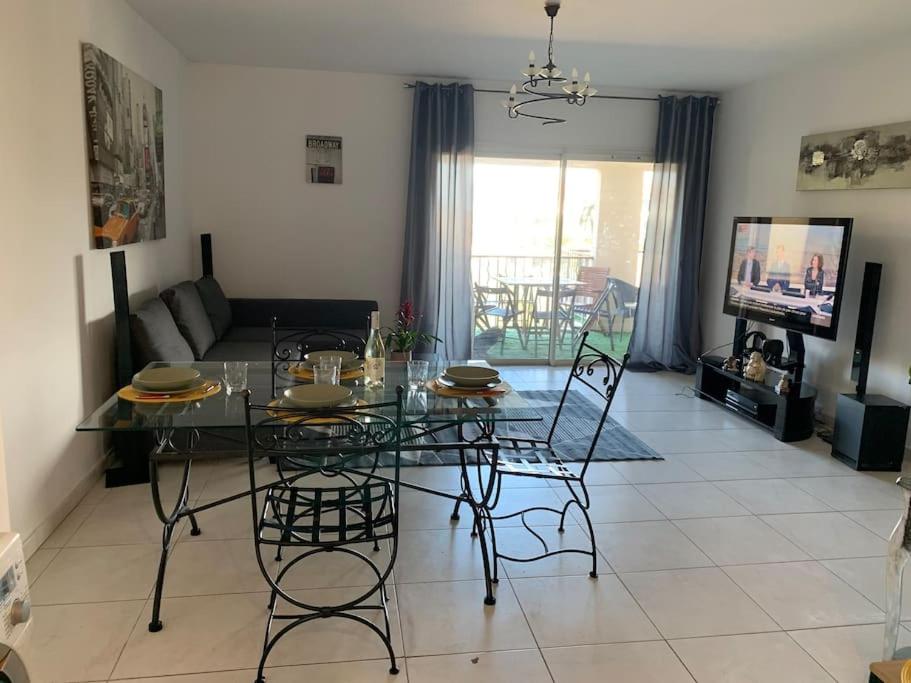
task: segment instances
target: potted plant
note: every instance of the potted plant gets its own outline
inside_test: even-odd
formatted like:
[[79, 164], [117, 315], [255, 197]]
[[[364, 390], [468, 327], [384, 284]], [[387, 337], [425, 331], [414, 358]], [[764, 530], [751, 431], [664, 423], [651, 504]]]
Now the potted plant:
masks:
[[419, 320], [419, 316], [415, 312], [412, 302], [406, 300], [402, 302], [397, 313], [394, 325], [390, 327], [384, 328], [386, 345], [391, 354], [391, 361], [411, 361], [412, 353], [418, 344], [430, 343], [434, 341], [441, 342], [439, 338], [416, 328], [416, 324]]

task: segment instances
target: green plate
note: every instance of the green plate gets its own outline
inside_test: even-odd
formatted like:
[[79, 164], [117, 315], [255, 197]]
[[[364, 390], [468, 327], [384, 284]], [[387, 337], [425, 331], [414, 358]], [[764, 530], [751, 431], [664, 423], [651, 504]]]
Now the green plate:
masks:
[[195, 368], [180, 366], [166, 367], [147, 368], [134, 375], [133, 382], [136, 387], [142, 390], [155, 391], [174, 391], [190, 387], [200, 376], [200, 372]]
[[295, 407], [302, 408], [322, 408], [335, 407], [341, 404], [351, 397], [352, 389], [343, 386], [323, 384], [301, 384], [285, 389], [284, 396], [286, 401]]

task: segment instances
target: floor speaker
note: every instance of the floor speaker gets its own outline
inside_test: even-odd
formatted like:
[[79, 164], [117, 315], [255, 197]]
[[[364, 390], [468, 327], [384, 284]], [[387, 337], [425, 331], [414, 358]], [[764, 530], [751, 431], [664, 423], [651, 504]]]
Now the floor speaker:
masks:
[[868, 262], [865, 267], [855, 343], [852, 360], [851, 379], [858, 384], [855, 394], [840, 394], [837, 399], [835, 425], [832, 442], [832, 455], [857, 470], [901, 471], [911, 407], [885, 396], [867, 393], [866, 388], [871, 356], [875, 319], [882, 269], [882, 264]]

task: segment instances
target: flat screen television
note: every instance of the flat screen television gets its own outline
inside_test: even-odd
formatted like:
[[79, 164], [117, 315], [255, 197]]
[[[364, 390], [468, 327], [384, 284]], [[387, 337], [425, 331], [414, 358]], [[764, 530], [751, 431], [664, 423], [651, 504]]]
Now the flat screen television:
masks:
[[836, 339], [853, 218], [734, 217], [724, 310], [728, 314], [832, 340]]

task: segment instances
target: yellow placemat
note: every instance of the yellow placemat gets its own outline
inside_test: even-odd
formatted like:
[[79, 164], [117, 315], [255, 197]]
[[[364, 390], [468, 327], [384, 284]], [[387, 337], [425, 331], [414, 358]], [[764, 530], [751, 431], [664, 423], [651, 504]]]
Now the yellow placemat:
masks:
[[[272, 417], [276, 417], [290, 424], [295, 424], [301, 422], [305, 422], [309, 425], [339, 424], [343, 422], [336, 418], [331, 417], [321, 418], [315, 418], [308, 416], [294, 415], [292, 412], [287, 414], [282, 411], [270, 410], [266, 413]], [[283, 406], [281, 404], [281, 399], [275, 399], [266, 404], [271, 408], [285, 408], [289, 410], [296, 410], [301, 411], [305, 409]], [[340, 409], [349, 408], [366, 405], [366, 402], [362, 400], [357, 400], [355, 404], [351, 406], [339, 406]]]
[[197, 389], [189, 392], [164, 395], [149, 394], [136, 389], [131, 384], [122, 388], [117, 392], [118, 397], [136, 403], [143, 403], [156, 404], [199, 401], [217, 394], [221, 391], [221, 383], [217, 380], [206, 380], [204, 384]]
[[[295, 363], [289, 366], [288, 373], [299, 379], [312, 381], [314, 377], [312, 368], [302, 364]], [[341, 381], [356, 379], [364, 376], [364, 369], [361, 367], [356, 369], [343, 371], [340, 376]]]
[[427, 381], [425, 385], [427, 389], [441, 396], [463, 398], [479, 397], [483, 398], [488, 397], [498, 397], [506, 394], [511, 391], [511, 387], [507, 382], [503, 382], [497, 386], [493, 388], [482, 390], [468, 390], [448, 387], [441, 384], [435, 378]]

